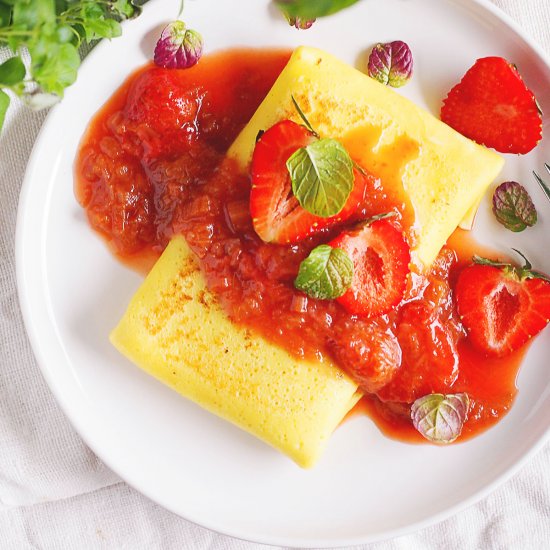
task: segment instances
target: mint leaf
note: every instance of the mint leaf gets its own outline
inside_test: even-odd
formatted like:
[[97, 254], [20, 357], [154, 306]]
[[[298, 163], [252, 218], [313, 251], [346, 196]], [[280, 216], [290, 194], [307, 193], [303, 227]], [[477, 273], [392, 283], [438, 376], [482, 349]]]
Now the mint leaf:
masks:
[[36, 81], [44, 92], [62, 97], [65, 88], [71, 84], [76, 80], [77, 70], [80, 64], [80, 59], [76, 47], [69, 43], [61, 44], [49, 43], [31, 51], [31, 55], [33, 59], [32, 70], [33, 76]]
[[14, 5], [13, 16], [13, 25], [17, 26], [21, 26], [27, 29], [32, 30], [45, 23], [54, 24], [56, 19], [56, 8], [54, 0], [17, 0]]
[[16, 56], [9, 59], [0, 65], [0, 86], [10, 87], [22, 82], [26, 74], [26, 69], [20, 57]]
[[134, 3], [129, 0], [114, 0], [112, 3], [112, 10], [120, 17], [128, 19], [136, 17], [140, 15], [142, 10], [139, 6], [134, 5]]
[[177, 20], [167, 25], [164, 29], [156, 45], [154, 53], [154, 61], [157, 66], [165, 68], [178, 69], [183, 69], [191, 67], [199, 61], [202, 55], [203, 49], [203, 40], [201, 35], [196, 31], [187, 28], [183, 21]]
[[400, 87], [406, 84], [412, 76], [413, 66], [413, 60], [412, 53], [408, 45], [402, 41], [394, 41], [390, 43], [379, 43], [374, 46], [369, 57], [368, 66], [368, 72], [369, 76], [383, 84], [395, 87]]
[[354, 268], [353, 262], [346, 252], [338, 248], [333, 248], [328, 245], [320, 245], [311, 251], [308, 257], [301, 262], [298, 275], [294, 283], [295, 287], [310, 296], [317, 299], [334, 299], [343, 295], [351, 285]]
[[102, 17], [100, 18], [91, 17], [85, 20], [85, 25], [84, 25], [86, 40], [89, 42], [93, 40], [97, 40], [103, 38], [111, 39], [120, 36], [122, 33], [120, 23], [113, 19], [106, 19]]
[[5, 118], [6, 113], [10, 103], [10, 99], [9, 97], [4, 91], [0, 90], [0, 130], [2, 129]]
[[513, 232], [520, 232], [533, 225], [537, 222], [537, 213], [534, 205], [528, 193], [524, 187], [518, 183], [510, 181], [503, 183], [496, 188], [493, 197], [493, 212], [498, 222]]
[[312, 19], [333, 14], [357, 3], [360, 0], [276, 0], [276, 4], [283, 13], [288, 16], [305, 19]]
[[306, 147], [298, 149], [288, 160], [286, 164], [292, 181], [292, 191], [302, 207], [309, 212], [323, 218], [334, 216], [342, 210], [353, 188], [354, 181], [353, 168], [353, 162], [343, 145], [335, 139], [324, 138], [314, 142]]
[[411, 408], [411, 417], [414, 427], [427, 439], [435, 443], [439, 443], [443, 444], [450, 443], [457, 439], [461, 432], [463, 426], [467, 419], [470, 399], [466, 393], [444, 395], [442, 394], [431, 394], [420, 398], [415, 401]]
[[6, 27], [10, 24], [11, 20], [12, 11], [12, 7], [3, 3], [0, 3], [0, 27]]

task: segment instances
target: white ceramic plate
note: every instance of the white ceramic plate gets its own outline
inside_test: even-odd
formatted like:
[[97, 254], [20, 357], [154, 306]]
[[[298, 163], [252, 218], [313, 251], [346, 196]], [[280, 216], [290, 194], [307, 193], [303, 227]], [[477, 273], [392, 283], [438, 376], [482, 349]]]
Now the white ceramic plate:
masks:
[[[22, 308], [32, 344], [47, 381], [76, 429], [101, 459], [130, 484], [160, 504], [194, 522], [234, 536], [267, 543], [297, 546], [332, 546], [361, 543], [394, 536], [441, 519], [482, 497], [508, 476], [547, 439], [550, 414], [550, 329], [543, 333], [529, 351], [518, 380], [519, 394], [511, 413], [493, 429], [472, 441], [446, 448], [398, 443], [384, 437], [367, 417], [355, 417], [336, 431], [322, 460], [313, 471], [303, 471], [277, 452], [177, 395], [130, 364], [111, 347], [107, 338], [142, 279], [118, 263], [89, 227], [73, 195], [72, 164], [78, 144], [90, 118], [130, 72], [148, 60], [161, 26], [177, 15], [179, 0], [152, 0], [141, 18], [126, 25], [123, 38], [100, 44], [84, 62], [77, 82], [47, 119], [30, 160], [21, 199], [17, 235], [18, 279]], [[416, 60], [415, 78], [401, 92], [437, 114], [442, 98], [479, 56], [501, 55], [517, 64], [528, 84], [534, 89], [544, 112], [550, 113], [550, 68], [542, 54], [511, 22], [484, 0], [365, 0], [303, 32], [289, 27], [265, 0], [188, 0], [184, 19], [203, 33], [208, 51], [239, 45], [260, 46], [293, 46], [303, 43], [321, 47], [352, 63], [375, 42], [402, 39], [410, 44]], [[511, 246], [522, 249], [539, 269], [550, 271], [550, 257], [546, 254], [550, 221], [550, 206], [530, 175], [533, 168], [543, 173], [543, 161], [550, 161], [550, 144], [548, 138], [525, 157], [508, 156], [502, 179], [520, 180], [529, 188], [541, 215], [537, 227], [515, 236], [493, 222], [487, 200], [479, 212], [475, 232], [483, 241], [508, 252]], [[550, 135], [550, 118], [545, 117], [545, 133]]]

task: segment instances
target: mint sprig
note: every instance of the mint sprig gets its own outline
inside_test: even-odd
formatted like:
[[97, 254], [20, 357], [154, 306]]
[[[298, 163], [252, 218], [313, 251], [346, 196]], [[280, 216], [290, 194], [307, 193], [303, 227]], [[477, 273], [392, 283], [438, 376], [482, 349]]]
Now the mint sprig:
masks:
[[420, 398], [415, 401], [411, 408], [411, 418], [414, 426], [421, 435], [430, 441], [441, 444], [451, 443], [458, 438], [467, 419], [470, 401], [467, 393], [460, 393], [447, 395], [439, 394], [431, 394]]
[[516, 232], [520, 232], [536, 224], [537, 220], [537, 213], [531, 197], [525, 188], [517, 182], [510, 181], [503, 183], [496, 188], [493, 197], [493, 212], [498, 222], [511, 231]]
[[300, 148], [288, 159], [286, 164], [291, 180], [293, 193], [302, 207], [309, 212], [317, 216], [325, 218], [337, 215], [344, 207], [353, 188], [355, 179], [353, 169], [355, 168], [365, 175], [365, 171], [353, 161], [344, 146], [336, 140], [331, 138], [321, 138], [319, 133], [313, 127], [293, 95], [291, 95], [292, 102], [305, 127], [318, 140], [305, 147]]
[[[10, 102], [7, 90], [22, 98], [25, 102], [34, 108], [49, 106], [62, 97], [65, 89], [75, 81], [80, 63], [79, 48], [83, 43], [89, 43], [102, 38], [114, 38], [121, 34], [120, 21], [140, 15], [140, 0], [0, 0], [0, 46], [8, 46], [14, 55], [0, 66], [0, 131]], [[21, 52], [25, 47], [30, 55], [30, 65], [27, 69], [22, 61]]]
[[291, 177], [293, 193], [302, 207], [309, 212], [317, 216], [325, 218], [338, 214], [344, 207], [353, 188], [354, 183], [353, 162], [349, 154], [341, 143], [331, 138], [325, 138], [314, 142], [297, 150], [287, 161], [287, 167]]
[[354, 269], [353, 262], [347, 253], [343, 250], [324, 244], [313, 249], [307, 258], [301, 262], [298, 275], [294, 283], [296, 288], [304, 292], [311, 297], [325, 300], [338, 298], [344, 294], [351, 285]]

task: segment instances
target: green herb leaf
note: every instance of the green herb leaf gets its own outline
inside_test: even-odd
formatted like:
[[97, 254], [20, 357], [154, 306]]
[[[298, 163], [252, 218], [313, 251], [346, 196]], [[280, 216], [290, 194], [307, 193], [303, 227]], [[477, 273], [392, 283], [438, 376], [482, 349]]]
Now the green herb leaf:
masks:
[[10, 87], [22, 82], [26, 74], [26, 69], [20, 57], [16, 56], [9, 59], [0, 65], [0, 86]]
[[103, 38], [111, 39], [120, 36], [122, 32], [122, 30], [119, 22], [113, 19], [97, 18], [88, 18], [86, 21], [84, 26], [86, 39], [88, 42]]
[[354, 269], [353, 262], [347, 253], [340, 249], [324, 244], [313, 249], [307, 258], [301, 262], [298, 275], [294, 283], [296, 288], [317, 299], [334, 299], [343, 295], [351, 285]]
[[520, 232], [533, 225], [537, 222], [537, 213], [534, 205], [528, 193], [524, 187], [518, 183], [510, 181], [503, 183], [496, 188], [493, 197], [493, 213], [495, 214], [497, 221], [513, 232]]
[[286, 164], [292, 181], [292, 190], [298, 201], [303, 208], [314, 215], [325, 218], [338, 214], [343, 208], [353, 188], [354, 181], [353, 168], [353, 162], [343, 145], [337, 140], [326, 138], [314, 142], [306, 147], [298, 149], [288, 160]]
[[141, 7], [137, 6], [129, 0], [114, 0], [112, 5], [112, 9], [115, 13], [124, 18], [129, 19], [134, 18], [140, 15], [142, 11]]
[[[34, 78], [44, 92], [62, 97], [64, 92], [64, 89], [76, 80], [77, 70], [80, 64], [80, 58], [76, 47], [71, 44], [66, 43], [64, 44], [50, 44], [31, 51], [31, 54], [33, 58], [32, 71]], [[42, 51], [46, 52], [42, 55], [37, 53]]]
[[0, 3], [0, 27], [6, 27], [10, 24], [11, 20], [12, 12], [13, 7], [4, 3]]
[[0, 90], [0, 130], [2, 129], [4, 122], [6, 113], [10, 103], [10, 98], [4, 91]]
[[[120, 20], [138, 16], [142, 9], [131, 0], [0, 0], [0, 44], [6, 44], [15, 52], [23, 48], [28, 49], [31, 59], [29, 71], [25, 75], [21, 61], [9, 61], [0, 66], [0, 87], [8, 87], [17, 94], [22, 95], [25, 102], [34, 108], [43, 108], [62, 98], [65, 88], [75, 81], [80, 60], [77, 49], [84, 38], [87, 42], [101, 38], [112, 38], [121, 35]], [[5, 107], [6, 101], [2, 95], [2, 106]]]
[[56, 8], [54, 0], [19, 0], [14, 4], [13, 17], [13, 25], [23, 27], [27, 29], [32, 30], [46, 23], [54, 24], [56, 19]]
[[415, 401], [411, 408], [411, 417], [414, 427], [427, 439], [435, 443], [445, 444], [450, 443], [457, 439], [461, 432], [463, 426], [467, 419], [469, 406], [469, 396], [465, 393], [442, 395], [440, 394], [431, 394], [420, 398]]
[[276, 0], [276, 5], [280, 8], [283, 13], [289, 17], [301, 18], [307, 20], [311, 20], [316, 18], [333, 14], [357, 3], [360, 0]]

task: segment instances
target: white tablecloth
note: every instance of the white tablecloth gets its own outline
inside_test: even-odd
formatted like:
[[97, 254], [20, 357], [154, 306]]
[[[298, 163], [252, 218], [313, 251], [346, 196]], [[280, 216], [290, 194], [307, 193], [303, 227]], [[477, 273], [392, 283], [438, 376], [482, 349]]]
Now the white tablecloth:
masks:
[[[25, 333], [16, 295], [14, 237], [18, 196], [28, 157], [45, 115], [32, 113], [17, 104], [10, 109], [0, 141], [0, 511], [0, 549], [85, 549], [142, 548], [249, 549], [266, 547], [229, 538], [197, 526], [166, 511], [129, 487], [101, 463], [79, 438], [54, 400], [37, 367]], [[369, 549], [537, 549], [550, 548], [550, 444], [547, 444], [518, 474], [480, 503], [439, 524], [414, 534], [389, 541], [365, 546]], [[526, 31], [550, 53], [550, 0], [492, 0], [495, 4], [515, 18]], [[0, 60], [6, 57], [6, 52], [0, 49]]]

